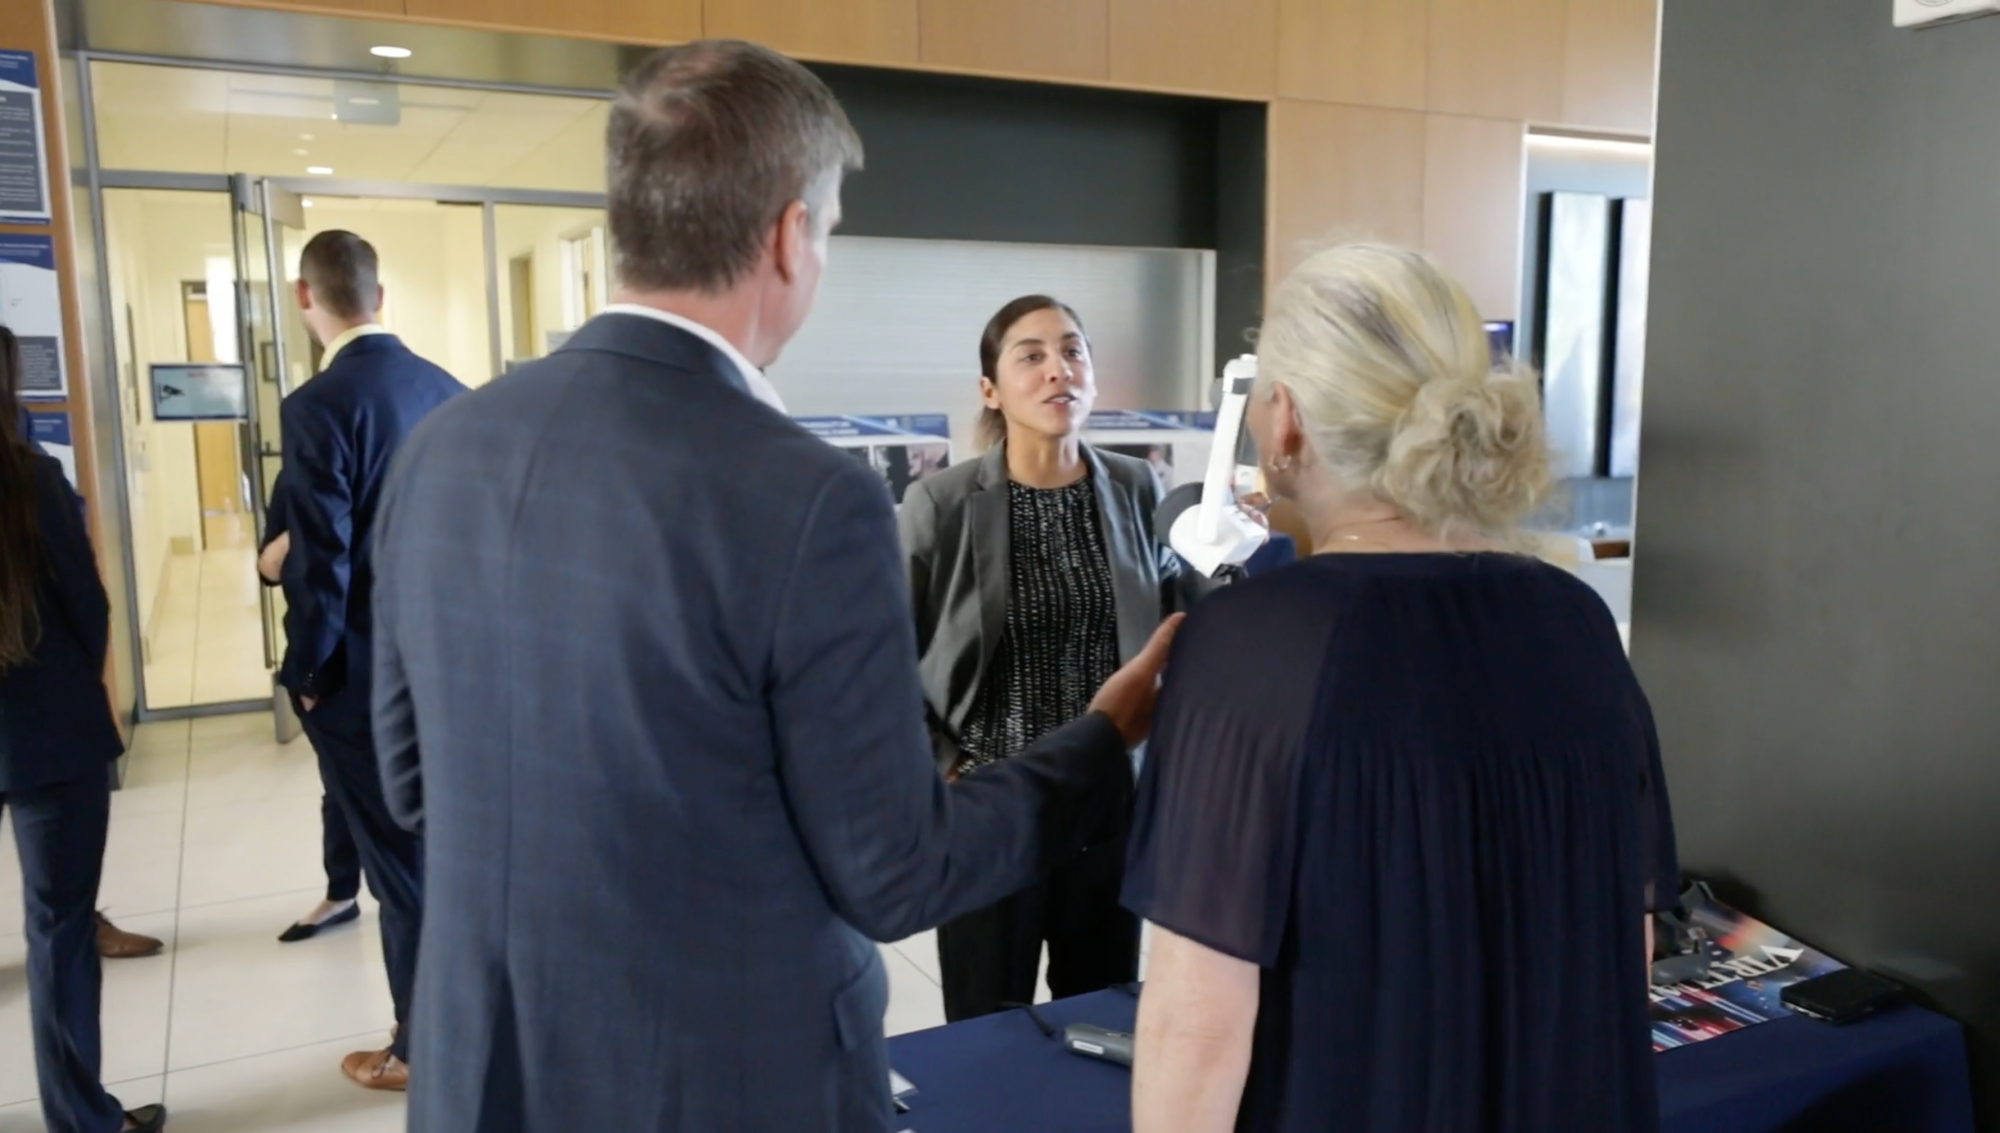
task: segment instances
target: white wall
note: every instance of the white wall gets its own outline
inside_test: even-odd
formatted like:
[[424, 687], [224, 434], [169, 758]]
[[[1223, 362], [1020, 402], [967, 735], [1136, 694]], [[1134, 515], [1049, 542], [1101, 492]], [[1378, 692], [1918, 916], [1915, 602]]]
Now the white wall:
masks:
[[576, 329], [562, 318], [564, 279], [562, 270], [561, 241], [606, 223], [603, 210], [524, 206], [497, 206], [496, 215], [497, 268], [499, 272], [501, 337], [505, 359], [519, 361], [514, 352], [510, 263], [522, 255], [532, 255], [534, 287], [532, 341], [536, 349], [530, 358], [546, 354], [549, 333]]
[[380, 261], [380, 277], [385, 293], [382, 322], [414, 351], [441, 366], [469, 386], [484, 384], [493, 374], [488, 338], [481, 211], [476, 207], [394, 202], [350, 202], [319, 197], [305, 213], [307, 232], [287, 235], [286, 264], [287, 279], [297, 279], [298, 254], [309, 237], [330, 229], [352, 230], [376, 248]]
[[206, 279], [209, 258], [233, 258], [230, 209], [225, 194], [107, 190], [105, 211], [113, 311], [120, 352], [118, 360], [133, 535], [132, 546], [139, 601], [138, 620], [142, 629], [149, 626], [174, 542], [199, 548], [201, 511], [192, 424], [153, 421], [145, 377], [148, 364], [188, 360], [181, 284]]

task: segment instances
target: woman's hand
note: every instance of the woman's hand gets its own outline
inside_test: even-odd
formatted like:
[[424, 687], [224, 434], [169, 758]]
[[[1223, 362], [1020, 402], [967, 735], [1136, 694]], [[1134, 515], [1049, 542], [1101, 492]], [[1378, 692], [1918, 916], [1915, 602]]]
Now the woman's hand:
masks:
[[1257, 966], [1216, 951], [1155, 925], [1146, 981], [1141, 996], [1136, 1031], [1132, 1105], [1134, 1133], [1229, 1133], [1235, 1126], [1251, 1056], [1254, 1027], [1259, 1008], [1260, 974]]

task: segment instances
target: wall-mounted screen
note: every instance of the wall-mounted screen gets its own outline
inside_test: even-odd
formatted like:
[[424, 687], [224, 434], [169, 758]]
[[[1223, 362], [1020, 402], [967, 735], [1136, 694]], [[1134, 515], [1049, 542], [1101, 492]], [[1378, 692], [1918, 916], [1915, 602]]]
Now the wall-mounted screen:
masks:
[[1503, 366], [1514, 356], [1515, 346], [1515, 324], [1511, 321], [1489, 321], [1484, 323], [1484, 328], [1488, 337], [1492, 364], [1497, 369]]
[[154, 420], [162, 421], [248, 421], [248, 387], [245, 367], [239, 364], [156, 364], [149, 367]]

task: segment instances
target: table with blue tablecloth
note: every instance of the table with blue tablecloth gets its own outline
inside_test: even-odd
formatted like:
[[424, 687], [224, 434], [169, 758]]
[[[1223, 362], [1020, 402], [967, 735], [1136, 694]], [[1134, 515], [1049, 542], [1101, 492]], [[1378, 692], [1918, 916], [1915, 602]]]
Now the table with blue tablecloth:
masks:
[[[1972, 1133], [1972, 1106], [1963, 1037], [1959, 1024], [1917, 1007], [1903, 1007], [1847, 1027], [1835, 1027], [1792, 1016], [1657, 1055], [1663, 1131], [1675, 1133]], [[1069, 1053], [1019, 1010], [890, 1039], [890, 1064], [917, 1088], [897, 1128], [917, 1133], [1119, 1133], [1129, 1129], [1129, 1072], [1122, 1067]], [[1037, 1011], [1054, 1029], [1081, 1022], [1129, 1032], [1135, 1019], [1136, 999], [1115, 989], [1040, 1006]]]

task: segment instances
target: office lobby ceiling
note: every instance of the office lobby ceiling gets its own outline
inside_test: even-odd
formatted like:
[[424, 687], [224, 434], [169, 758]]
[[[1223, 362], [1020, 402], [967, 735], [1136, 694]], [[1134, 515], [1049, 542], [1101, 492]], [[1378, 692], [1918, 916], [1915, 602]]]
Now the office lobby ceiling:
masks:
[[[601, 99], [409, 84], [355, 84], [352, 80], [98, 61], [91, 66], [100, 163], [103, 168], [213, 174], [240, 172], [287, 177], [326, 176], [355, 180], [602, 192], [602, 144], [609, 103]], [[357, 99], [384, 113], [354, 113]]]

